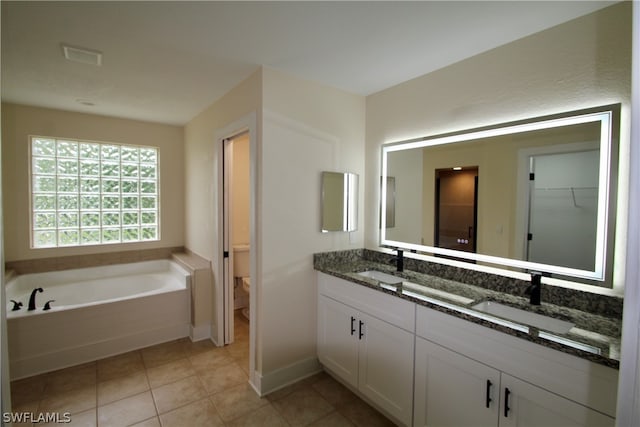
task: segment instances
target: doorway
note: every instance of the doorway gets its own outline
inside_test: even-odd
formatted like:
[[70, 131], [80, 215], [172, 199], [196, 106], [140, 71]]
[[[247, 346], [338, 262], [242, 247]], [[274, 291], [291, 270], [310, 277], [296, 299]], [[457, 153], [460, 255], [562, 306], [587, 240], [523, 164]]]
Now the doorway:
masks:
[[214, 134], [215, 148], [214, 192], [215, 232], [212, 242], [214, 282], [213, 303], [214, 315], [212, 321], [212, 339], [217, 346], [226, 346], [228, 351], [240, 356], [235, 350], [242, 350], [242, 359], [248, 360], [248, 369], [249, 381], [254, 389], [260, 390], [260, 379], [256, 372], [257, 364], [257, 333], [255, 320], [259, 306], [257, 299], [258, 292], [252, 291], [249, 296], [249, 336], [246, 338], [246, 328], [240, 339], [235, 332], [236, 323], [234, 314], [234, 282], [233, 249], [234, 219], [231, 213], [231, 202], [234, 189], [232, 175], [234, 151], [233, 140], [245, 134], [249, 141], [249, 185], [249, 276], [252, 290], [259, 289], [260, 283], [259, 257], [260, 253], [257, 241], [259, 237], [258, 212], [258, 145], [256, 113], [253, 112], [219, 129]]
[[[599, 173], [599, 150], [586, 150], [571, 152], [534, 155], [529, 157], [529, 208], [526, 253], [526, 260], [539, 263], [558, 265], [576, 269], [591, 270], [595, 269], [597, 222], [599, 189], [598, 185]], [[572, 250], [566, 249], [569, 244]]]
[[224, 344], [232, 344], [239, 337], [248, 341], [248, 335], [250, 313], [251, 255], [251, 227], [250, 223], [251, 205], [250, 160], [250, 140], [248, 131], [222, 140], [223, 150], [223, 206], [222, 213], [223, 217], [224, 263], [223, 269], [224, 273], [223, 283], [224, 291]]
[[477, 210], [478, 188], [478, 166], [441, 169], [435, 170], [435, 223], [434, 242], [436, 247], [476, 253], [477, 248]]

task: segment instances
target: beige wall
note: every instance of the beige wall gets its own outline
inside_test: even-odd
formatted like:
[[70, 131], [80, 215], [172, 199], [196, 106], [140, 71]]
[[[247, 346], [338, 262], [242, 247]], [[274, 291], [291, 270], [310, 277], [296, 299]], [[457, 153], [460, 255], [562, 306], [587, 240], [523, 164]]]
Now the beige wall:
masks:
[[[223, 285], [216, 280], [222, 270], [220, 248], [220, 242], [223, 235], [219, 225], [221, 208], [218, 191], [220, 174], [219, 165], [222, 149], [219, 138], [227, 138], [235, 135], [220, 135], [220, 130], [226, 128], [244, 117], [252, 114], [259, 115], [262, 99], [262, 71], [258, 70], [186, 124], [185, 129], [185, 215], [186, 240], [185, 245], [189, 250], [210, 261], [214, 280], [211, 292], [214, 297], [211, 324], [212, 339], [221, 345], [224, 339], [217, 334], [222, 321], [222, 314], [217, 308], [216, 296]], [[261, 136], [258, 132], [250, 136], [259, 143]]]
[[232, 194], [233, 198], [232, 203], [233, 231], [233, 245], [242, 245], [250, 243], [250, 143], [248, 134], [244, 134], [233, 139], [233, 189]]
[[[10, 261], [41, 258], [154, 248], [184, 246], [184, 196], [183, 131], [181, 127], [71, 112], [9, 104], [2, 104], [2, 147], [5, 261]], [[151, 242], [66, 248], [31, 249], [29, 239], [29, 164], [28, 153], [29, 135], [37, 135], [129, 144], [156, 146], [160, 150], [161, 241]]]
[[[261, 106], [262, 71], [259, 70], [190, 121], [185, 127], [185, 163], [186, 245], [189, 249], [203, 257], [213, 261], [217, 259], [217, 241], [220, 235], [218, 228], [217, 184], [219, 155], [221, 148], [215, 139], [217, 131], [248, 115], [259, 111]], [[214, 264], [214, 272], [218, 266]], [[234, 135], [224, 135], [229, 137]], [[255, 137], [260, 138], [259, 134]]]
[[[624, 2], [503, 46], [367, 97], [366, 136], [367, 143], [366, 154], [367, 167], [366, 188], [366, 247], [373, 248], [378, 246], [378, 216], [381, 145], [385, 143], [488, 125], [607, 104], [622, 102], [620, 190], [624, 194], [628, 169], [626, 162], [629, 145], [629, 120], [631, 41], [631, 3]], [[625, 218], [619, 215], [618, 226], [619, 249], [624, 247]], [[512, 219], [506, 217], [500, 220], [505, 224], [512, 223]], [[617, 213], [625, 212], [624, 205]]]
[[[424, 217], [423, 208], [423, 201], [427, 201], [423, 193], [423, 157], [412, 150], [394, 152], [388, 156], [391, 160], [387, 162], [387, 176], [393, 177], [393, 190], [387, 189], [387, 196], [392, 202], [387, 201], [387, 205], [392, 205], [395, 220], [391, 228], [387, 222], [386, 238], [390, 240], [420, 244], [425, 233], [421, 219]], [[433, 201], [433, 197], [428, 200]]]

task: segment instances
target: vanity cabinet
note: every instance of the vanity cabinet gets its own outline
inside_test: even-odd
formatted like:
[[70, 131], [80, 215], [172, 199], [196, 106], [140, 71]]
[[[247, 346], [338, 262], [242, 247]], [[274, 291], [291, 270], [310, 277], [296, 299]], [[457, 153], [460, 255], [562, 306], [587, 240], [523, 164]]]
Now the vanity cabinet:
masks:
[[528, 426], [599, 427], [614, 426], [617, 397], [618, 370], [523, 339], [410, 301], [329, 275], [318, 272], [318, 317], [317, 332], [318, 358], [324, 367], [401, 425], [418, 427], [429, 426]]
[[490, 427], [530, 426], [595, 427], [614, 426], [614, 419], [610, 417], [524, 381], [419, 337], [416, 337], [416, 366], [414, 426], [460, 427], [465, 426]]
[[412, 423], [415, 304], [327, 275], [318, 273], [318, 356], [321, 363], [331, 372], [353, 388], [358, 390], [363, 396], [402, 424], [408, 425]]
[[601, 427], [614, 425], [617, 382], [617, 371], [579, 358], [559, 352], [418, 305], [417, 311], [414, 408], [414, 426], [567, 426]]

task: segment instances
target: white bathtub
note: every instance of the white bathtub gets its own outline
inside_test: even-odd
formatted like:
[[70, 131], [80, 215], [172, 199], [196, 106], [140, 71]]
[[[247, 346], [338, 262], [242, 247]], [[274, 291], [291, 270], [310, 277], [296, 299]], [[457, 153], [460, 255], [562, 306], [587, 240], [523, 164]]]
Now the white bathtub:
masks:
[[[190, 274], [170, 259], [14, 276], [6, 285], [7, 316], [11, 380], [21, 378], [102, 358], [166, 341], [188, 336], [190, 329]], [[28, 311], [30, 293], [36, 288], [42, 288], [43, 292], [36, 293], [36, 310]], [[13, 305], [12, 300], [23, 302], [20, 310], [12, 311]], [[42, 310], [48, 300], [53, 300], [48, 311]]]

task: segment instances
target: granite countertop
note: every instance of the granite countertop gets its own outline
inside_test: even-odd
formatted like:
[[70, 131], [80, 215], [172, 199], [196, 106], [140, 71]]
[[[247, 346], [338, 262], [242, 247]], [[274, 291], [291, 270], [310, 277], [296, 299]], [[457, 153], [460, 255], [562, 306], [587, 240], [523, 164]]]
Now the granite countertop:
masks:
[[[356, 283], [424, 306], [439, 311], [551, 348], [583, 358], [619, 370], [621, 326], [621, 319], [588, 312], [566, 306], [553, 304], [543, 301], [540, 306], [530, 305], [528, 298], [455, 281], [406, 269], [402, 272], [397, 272], [393, 266], [356, 256], [347, 257], [331, 257], [329, 262], [317, 258], [314, 262], [314, 268], [318, 271]], [[566, 333], [553, 332], [520, 322], [504, 321], [496, 316], [486, 314], [471, 307], [483, 301], [490, 301], [573, 323], [573, 327]], [[399, 287], [356, 274], [368, 270], [378, 271], [402, 278], [403, 284]]]

